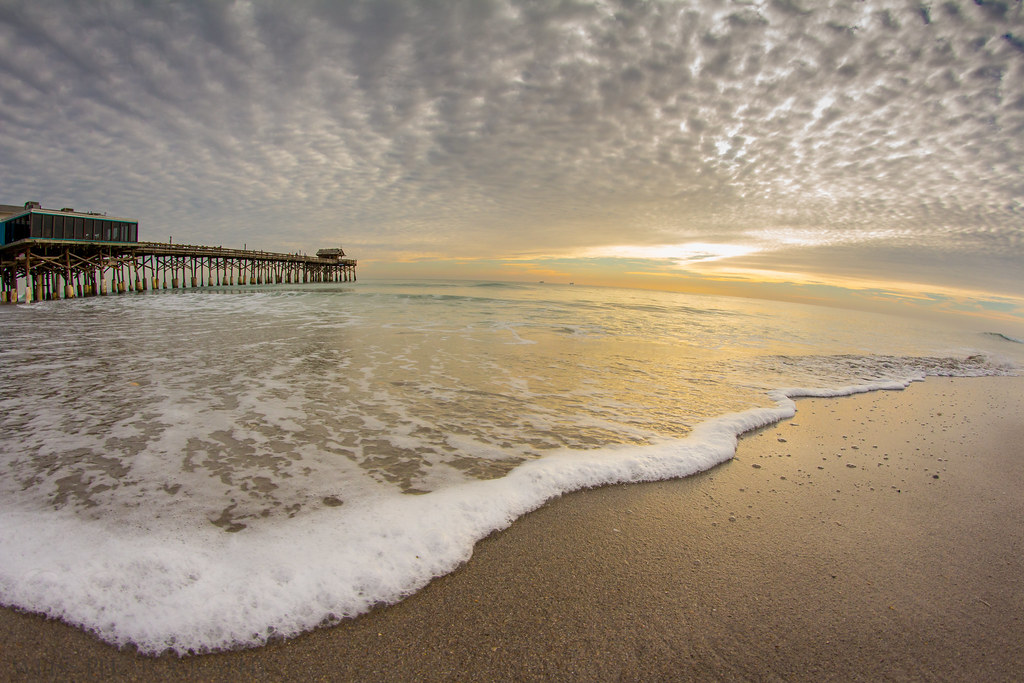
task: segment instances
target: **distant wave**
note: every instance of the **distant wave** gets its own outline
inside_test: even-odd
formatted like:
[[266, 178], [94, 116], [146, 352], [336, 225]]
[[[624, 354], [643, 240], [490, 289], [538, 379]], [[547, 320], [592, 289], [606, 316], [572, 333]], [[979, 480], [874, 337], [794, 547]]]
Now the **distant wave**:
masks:
[[445, 287], [452, 288], [465, 286], [465, 283], [461, 283], [446, 281], [424, 281], [418, 280], [414, 281], [396, 280], [392, 281], [384, 280], [377, 280], [372, 282], [373, 287], [380, 288], [405, 288], [409, 287], [422, 288], [440, 288]]
[[372, 286], [378, 288], [405, 288], [428, 289], [453, 288], [475, 288], [479, 287], [490, 288], [523, 289], [529, 288], [522, 284], [507, 282], [473, 281], [408, 280], [372, 280]]
[[518, 289], [526, 289], [526, 287], [520, 284], [499, 282], [482, 282], [471, 285], [474, 287], [493, 288]]
[[988, 336], [993, 337], [1014, 343], [1020, 344], [1024, 344], [1024, 340], [1006, 335], [1006, 334], [995, 332], [986, 332], [985, 335]]

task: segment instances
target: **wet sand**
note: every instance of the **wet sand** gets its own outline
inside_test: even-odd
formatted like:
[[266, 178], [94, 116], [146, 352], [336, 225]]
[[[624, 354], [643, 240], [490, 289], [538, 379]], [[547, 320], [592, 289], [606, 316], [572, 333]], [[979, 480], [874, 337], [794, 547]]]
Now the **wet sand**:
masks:
[[1024, 378], [929, 379], [902, 392], [880, 392], [838, 399], [800, 399], [796, 417], [742, 439], [735, 459], [708, 472], [683, 480], [584, 491], [556, 500], [479, 544], [470, 563], [402, 602], [334, 627], [257, 649], [186, 658], [151, 658], [112, 648], [77, 629], [33, 615], [0, 609], [0, 680], [497, 680], [521, 679], [654, 680], [1020, 680], [1024, 664]]

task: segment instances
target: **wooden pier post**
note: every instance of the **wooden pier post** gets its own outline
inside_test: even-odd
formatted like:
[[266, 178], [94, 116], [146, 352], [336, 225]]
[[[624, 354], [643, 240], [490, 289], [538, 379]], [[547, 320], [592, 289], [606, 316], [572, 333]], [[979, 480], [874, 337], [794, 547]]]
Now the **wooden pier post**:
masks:
[[25, 302], [28, 304], [32, 302], [33, 295], [32, 288], [31, 261], [31, 255], [29, 251], [25, 257], [25, 270], [26, 292]]

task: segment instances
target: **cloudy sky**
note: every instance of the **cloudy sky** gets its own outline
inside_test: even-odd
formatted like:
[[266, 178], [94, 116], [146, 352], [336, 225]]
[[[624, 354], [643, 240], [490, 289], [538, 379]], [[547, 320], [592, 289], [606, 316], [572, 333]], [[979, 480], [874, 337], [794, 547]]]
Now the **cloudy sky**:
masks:
[[742, 293], [780, 292], [920, 301], [1024, 315], [1024, 11], [1020, 0], [821, 0], [258, 0], [254, 1], [0, 0], [0, 203], [40, 202], [137, 218], [143, 239], [309, 252], [341, 243], [359, 261], [362, 277], [410, 275], [565, 281]]

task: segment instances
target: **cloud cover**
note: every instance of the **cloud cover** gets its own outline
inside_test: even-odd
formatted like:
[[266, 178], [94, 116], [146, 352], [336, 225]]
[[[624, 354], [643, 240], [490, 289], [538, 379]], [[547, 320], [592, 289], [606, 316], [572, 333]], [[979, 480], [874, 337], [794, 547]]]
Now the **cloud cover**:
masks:
[[1024, 294], [1024, 16], [1020, 0], [957, 2], [755, 0], [573, 1], [479, 0], [422, 2], [414, 0], [198, 2], [0, 0], [0, 202], [34, 200], [140, 218], [143, 238], [307, 250], [341, 242], [360, 259], [563, 257], [617, 248], [695, 243], [752, 246], [730, 262], [752, 268], [828, 268], [831, 261], [862, 274], [889, 275], [904, 262], [931, 277]]

